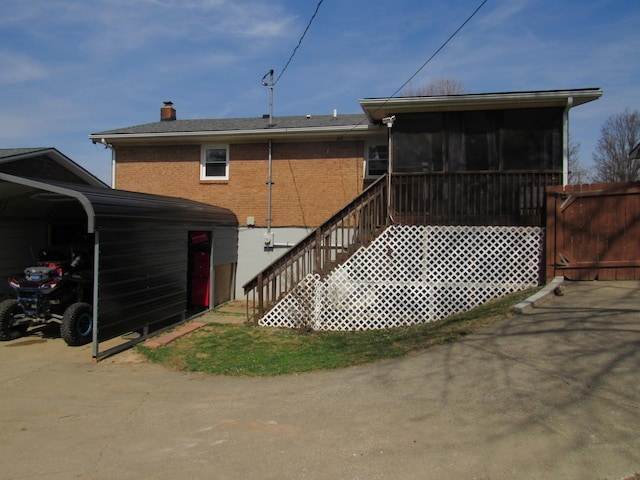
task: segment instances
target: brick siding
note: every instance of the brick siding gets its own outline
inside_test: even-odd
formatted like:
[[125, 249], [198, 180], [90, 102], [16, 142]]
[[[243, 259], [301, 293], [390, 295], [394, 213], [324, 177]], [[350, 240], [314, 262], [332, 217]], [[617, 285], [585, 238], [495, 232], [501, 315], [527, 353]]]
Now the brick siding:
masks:
[[[151, 146], [145, 147], [121, 147], [117, 149], [116, 188], [186, 198], [227, 208], [236, 214], [241, 225], [245, 225], [248, 217], [254, 217], [257, 227], [266, 226], [267, 214], [268, 144], [264, 143], [230, 144], [230, 157], [229, 180], [222, 182], [200, 181], [200, 145]], [[272, 227], [316, 227], [360, 193], [363, 185], [363, 143], [359, 141], [329, 141], [301, 143], [274, 143], [272, 147]]]

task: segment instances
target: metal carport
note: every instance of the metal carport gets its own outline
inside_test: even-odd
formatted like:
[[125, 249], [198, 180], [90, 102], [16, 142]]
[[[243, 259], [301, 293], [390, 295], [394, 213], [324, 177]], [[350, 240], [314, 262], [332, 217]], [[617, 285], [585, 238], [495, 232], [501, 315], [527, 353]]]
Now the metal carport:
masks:
[[[191, 305], [189, 299], [192, 263], [190, 256], [192, 247], [190, 239], [197, 233], [208, 240], [203, 245], [210, 251], [205, 257], [209, 262], [207, 300], [215, 297], [216, 285], [222, 285], [222, 291], [233, 288], [237, 256], [238, 224], [236, 216], [230, 210], [189, 200], [131, 192], [78, 184], [46, 182], [0, 173], [0, 276], [5, 277], [28, 266], [34, 260], [34, 250], [50, 244], [54, 238], [81, 238], [93, 245], [94, 282], [93, 297], [93, 358], [100, 357], [99, 342], [133, 331], [146, 330], [149, 326], [174, 319], [178, 322], [184, 319]], [[8, 291], [6, 285], [1, 284], [0, 296]]]

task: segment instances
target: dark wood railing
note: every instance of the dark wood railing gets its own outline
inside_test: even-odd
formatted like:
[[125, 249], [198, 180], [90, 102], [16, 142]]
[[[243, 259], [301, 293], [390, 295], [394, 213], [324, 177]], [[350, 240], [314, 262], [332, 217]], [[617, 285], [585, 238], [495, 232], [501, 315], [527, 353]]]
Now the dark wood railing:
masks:
[[247, 314], [250, 319], [260, 318], [284, 295], [310, 273], [325, 275], [336, 265], [342, 262], [361, 246], [369, 244], [387, 224], [387, 176], [377, 180], [352, 201], [243, 286], [247, 302]]
[[495, 172], [392, 174], [390, 210], [387, 201], [388, 176], [380, 178], [355, 199], [244, 285], [244, 292], [247, 299], [247, 314], [250, 319], [259, 319], [288, 292], [310, 273], [325, 275], [336, 265], [343, 262], [361, 246], [369, 244], [389, 223], [408, 225], [461, 225], [544, 226], [545, 187], [562, 183], [562, 173], [557, 171], [533, 172]]
[[545, 190], [547, 186], [560, 185], [562, 181], [562, 173], [557, 171], [531, 172], [486, 172], [437, 173], [419, 174], [392, 174], [392, 210], [395, 222], [401, 224], [424, 225], [527, 225], [544, 226]]

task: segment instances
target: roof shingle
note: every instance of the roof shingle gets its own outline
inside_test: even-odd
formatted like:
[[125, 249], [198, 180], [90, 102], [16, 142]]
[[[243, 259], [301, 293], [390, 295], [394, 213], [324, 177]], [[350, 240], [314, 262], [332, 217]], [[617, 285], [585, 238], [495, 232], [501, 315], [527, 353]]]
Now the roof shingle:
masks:
[[134, 134], [198, 132], [224, 132], [278, 129], [317, 128], [330, 127], [344, 127], [356, 125], [367, 125], [369, 122], [364, 114], [345, 114], [335, 116], [331, 115], [287, 116], [273, 118], [273, 125], [269, 127], [269, 118], [241, 118], [219, 119], [195, 119], [163, 121], [93, 133], [93, 135]]

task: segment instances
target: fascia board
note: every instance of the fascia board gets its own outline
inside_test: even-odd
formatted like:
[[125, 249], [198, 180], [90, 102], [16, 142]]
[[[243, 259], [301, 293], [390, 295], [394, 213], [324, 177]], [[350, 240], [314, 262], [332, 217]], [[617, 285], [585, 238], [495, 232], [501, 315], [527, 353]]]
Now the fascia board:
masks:
[[584, 90], [574, 90], [483, 94], [458, 95], [429, 97], [409, 97], [365, 99], [359, 100], [360, 105], [368, 119], [372, 122], [379, 121], [385, 116], [398, 113], [418, 113], [489, 109], [524, 108], [554, 106], [565, 107], [569, 98], [573, 99], [571, 105], [576, 106], [598, 99], [602, 96], [602, 89], [586, 89]]
[[48, 153], [61, 165], [68, 169], [86, 181], [91, 185], [100, 187], [111, 188], [106, 184], [85, 169], [60, 152], [56, 149], [52, 149], [46, 153]]
[[96, 177], [55, 148], [44, 148], [39, 150], [35, 150], [17, 155], [0, 159], [0, 163], [8, 163], [33, 158], [37, 156], [47, 156], [60, 165], [84, 180], [90, 185], [109, 188], [109, 186]]

